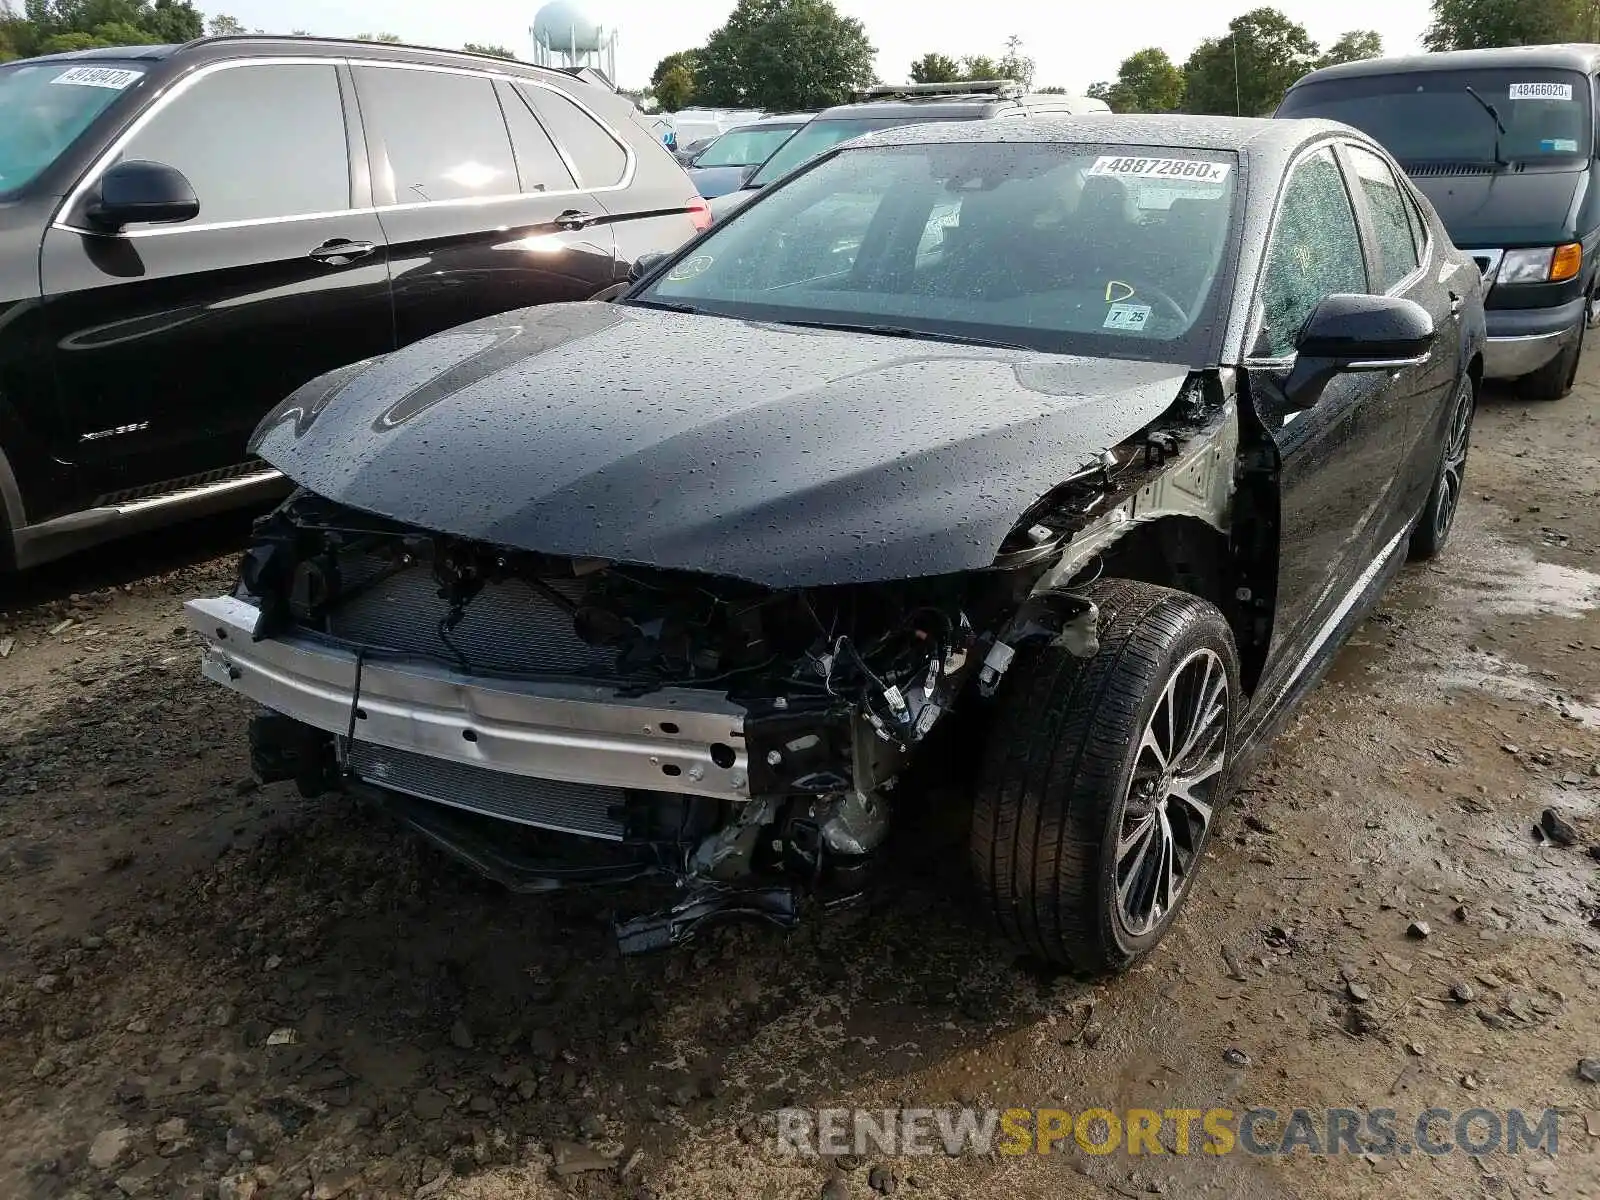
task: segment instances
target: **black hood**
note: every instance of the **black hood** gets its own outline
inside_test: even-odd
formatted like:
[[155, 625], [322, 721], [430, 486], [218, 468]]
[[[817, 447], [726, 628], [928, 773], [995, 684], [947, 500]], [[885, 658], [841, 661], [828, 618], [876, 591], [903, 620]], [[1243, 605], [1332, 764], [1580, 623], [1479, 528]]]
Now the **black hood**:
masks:
[[497, 545], [578, 557], [595, 557], [737, 577], [772, 586], [811, 586], [932, 575], [986, 567], [1032, 501], [1161, 414], [1175, 401], [1188, 368], [768, 325], [598, 302], [527, 309], [463, 326], [386, 357], [338, 371], [303, 387], [261, 424], [251, 448], [297, 483], [333, 501], [430, 530]]
[[1590, 173], [1584, 169], [1537, 169], [1461, 175], [1431, 175], [1423, 165], [1412, 170], [1413, 180], [1433, 204], [1453, 241], [1462, 248], [1494, 248], [1552, 245], [1579, 240], [1583, 231], [1576, 229], [1579, 210], [1590, 185]]

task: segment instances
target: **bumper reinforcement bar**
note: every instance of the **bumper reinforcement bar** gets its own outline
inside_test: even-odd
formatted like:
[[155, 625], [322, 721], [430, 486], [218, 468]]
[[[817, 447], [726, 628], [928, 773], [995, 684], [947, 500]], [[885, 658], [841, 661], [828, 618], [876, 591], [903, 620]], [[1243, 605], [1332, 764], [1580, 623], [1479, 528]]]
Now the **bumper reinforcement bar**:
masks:
[[434, 661], [372, 652], [359, 659], [351, 650], [302, 635], [253, 640], [258, 609], [234, 597], [191, 600], [184, 606], [188, 622], [203, 638], [202, 674], [276, 712], [340, 737], [354, 730], [355, 740], [510, 774], [576, 783], [743, 800], [751, 796], [744, 738], [745, 709], [718, 692], [666, 687], [642, 696], [623, 695], [601, 684], [468, 675]]

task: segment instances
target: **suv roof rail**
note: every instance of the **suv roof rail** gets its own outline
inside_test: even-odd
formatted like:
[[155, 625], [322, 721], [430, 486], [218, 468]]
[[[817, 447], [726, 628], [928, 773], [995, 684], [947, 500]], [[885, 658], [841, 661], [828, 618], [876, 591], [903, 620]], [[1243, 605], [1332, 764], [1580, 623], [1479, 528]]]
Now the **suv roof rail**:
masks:
[[899, 85], [879, 85], [858, 90], [853, 95], [859, 99], [878, 99], [992, 94], [1004, 99], [1019, 98], [1026, 93], [1023, 85], [1014, 79], [981, 80]]

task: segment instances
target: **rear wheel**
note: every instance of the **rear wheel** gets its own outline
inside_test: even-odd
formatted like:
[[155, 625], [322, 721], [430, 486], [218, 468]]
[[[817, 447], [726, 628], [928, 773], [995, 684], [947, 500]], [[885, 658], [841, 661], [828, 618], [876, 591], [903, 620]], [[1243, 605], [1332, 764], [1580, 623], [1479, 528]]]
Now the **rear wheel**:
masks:
[[1439, 470], [1426, 503], [1411, 536], [1409, 551], [1411, 559], [1422, 561], [1435, 558], [1442, 552], [1453, 524], [1464, 485], [1464, 474], [1470, 449], [1471, 431], [1476, 399], [1476, 385], [1468, 375], [1461, 381], [1452, 405]]
[[1522, 378], [1518, 389], [1525, 398], [1554, 400], [1563, 398], [1571, 392], [1575, 384], [1589, 324], [1586, 310], [1585, 317], [1578, 324], [1576, 334], [1562, 351], [1542, 369]]
[[1134, 581], [1111, 580], [1088, 589], [1100, 610], [1100, 650], [1085, 660], [1055, 646], [1018, 656], [999, 698], [974, 807], [970, 857], [979, 886], [1002, 931], [1040, 959], [1092, 972], [1124, 969], [1153, 948], [1170, 927], [1198, 872], [1216, 812], [1230, 789], [1236, 710], [1241, 698], [1237, 656], [1230, 628], [1217, 608], [1192, 595]]

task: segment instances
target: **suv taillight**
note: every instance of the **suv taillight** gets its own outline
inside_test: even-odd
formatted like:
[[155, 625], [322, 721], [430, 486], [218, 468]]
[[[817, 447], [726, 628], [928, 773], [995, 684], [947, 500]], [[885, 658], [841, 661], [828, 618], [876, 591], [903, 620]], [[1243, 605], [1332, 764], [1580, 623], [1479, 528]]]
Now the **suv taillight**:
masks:
[[714, 217], [709, 204], [704, 198], [696, 195], [687, 202], [688, 211], [695, 232], [703, 232], [710, 228], [714, 221]]

